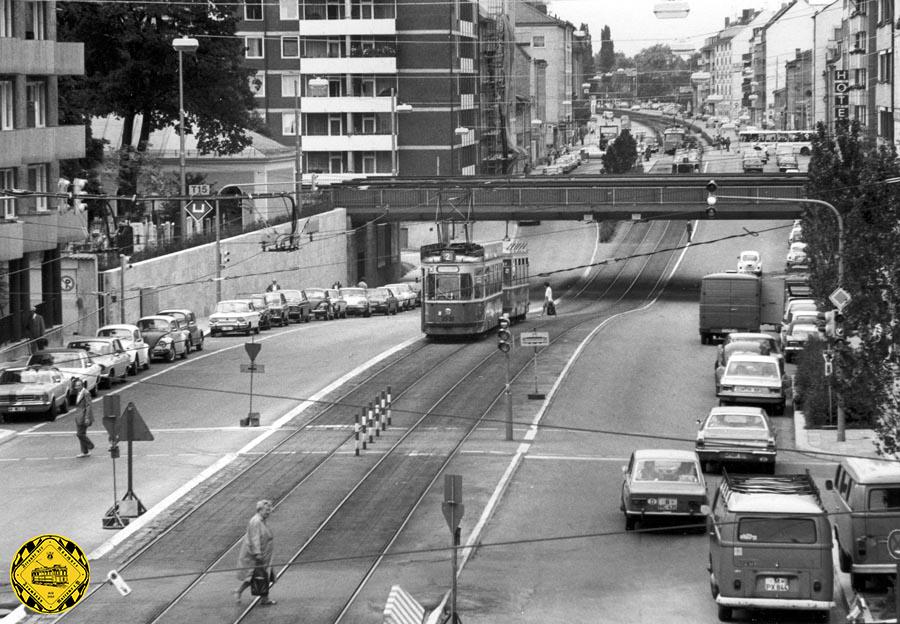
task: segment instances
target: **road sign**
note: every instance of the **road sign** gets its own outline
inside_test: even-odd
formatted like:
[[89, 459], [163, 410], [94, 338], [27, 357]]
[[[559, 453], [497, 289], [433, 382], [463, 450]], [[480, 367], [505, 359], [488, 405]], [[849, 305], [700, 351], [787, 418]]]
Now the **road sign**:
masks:
[[455, 532], [464, 514], [464, 506], [462, 503], [462, 475], [445, 474], [444, 502], [442, 504], [442, 511], [449, 528], [451, 532]]
[[244, 373], [248, 372], [261, 373], [265, 373], [265, 365], [252, 363], [254, 364], [240, 364], [240, 372]]
[[61, 279], [61, 287], [63, 291], [70, 291], [74, 288], [75, 282], [73, 278], [69, 276], [63, 276]]
[[522, 347], [534, 347], [549, 346], [549, 332], [522, 332], [520, 335], [520, 343]]
[[119, 421], [118, 429], [119, 433], [118, 439], [121, 441], [153, 441], [154, 437], [133, 403], [129, 402]]
[[196, 200], [188, 202], [185, 206], [186, 213], [194, 219], [197, 223], [201, 223], [202, 221], [213, 209], [212, 205], [204, 200]]
[[251, 361], [252, 363], [256, 358], [261, 349], [261, 343], [244, 343], [245, 349]]
[[851, 300], [851, 296], [847, 291], [840, 287], [837, 287], [829, 296], [829, 300], [834, 304], [838, 311], [842, 311]]
[[188, 185], [188, 192], [189, 196], [202, 195], [210, 195], [210, 184], [197, 184], [195, 185]]
[[900, 560], [900, 530], [896, 529], [889, 533], [887, 541], [887, 546], [890, 556], [896, 560]]

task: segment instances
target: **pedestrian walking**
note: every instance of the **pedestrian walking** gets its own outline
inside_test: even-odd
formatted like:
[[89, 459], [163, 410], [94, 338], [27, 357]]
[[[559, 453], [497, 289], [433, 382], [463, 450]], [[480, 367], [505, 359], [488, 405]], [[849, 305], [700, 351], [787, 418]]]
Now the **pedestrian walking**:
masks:
[[365, 278], [361, 278], [357, 284], [358, 289], [359, 288], [363, 288], [363, 289], [367, 288], [367, 283], [365, 282]]
[[46, 329], [44, 318], [39, 314], [36, 305], [32, 307], [31, 313], [25, 325], [25, 333], [28, 343], [30, 353], [34, 353], [46, 346], [47, 340], [43, 337], [45, 333]]
[[689, 244], [692, 240], [693, 226], [691, 221], [687, 221], [685, 226], [687, 237], [688, 242]]
[[238, 578], [241, 582], [239, 588], [234, 592], [236, 601], [240, 603], [242, 593], [246, 588], [251, 586], [251, 579], [262, 570], [267, 582], [263, 584], [263, 590], [258, 594], [261, 598], [260, 605], [271, 605], [277, 602], [268, 598], [268, 587], [274, 580], [274, 572], [271, 567], [274, 537], [266, 521], [273, 509], [272, 502], [264, 498], [256, 503], [256, 512], [251, 518], [241, 542], [238, 558]]
[[89, 457], [91, 451], [95, 445], [87, 435], [87, 430], [93, 423], [92, 405], [89, 393], [82, 380], [77, 378], [72, 382], [77, 393], [77, 397], [75, 403], [75, 413], [76, 435], [79, 441], [81, 453], [77, 457], [82, 458]]
[[724, 139], [725, 150], [729, 152], [730, 152], [730, 147], [731, 141], [730, 137], [726, 136]]
[[281, 290], [280, 286], [277, 282], [277, 280], [273, 279], [271, 283], [267, 288], [266, 291], [268, 292], [272, 292]]
[[556, 314], [555, 304], [553, 300], [553, 295], [551, 286], [548, 280], [544, 282], [545, 288], [544, 299], [542, 309], [542, 314], [552, 315]]

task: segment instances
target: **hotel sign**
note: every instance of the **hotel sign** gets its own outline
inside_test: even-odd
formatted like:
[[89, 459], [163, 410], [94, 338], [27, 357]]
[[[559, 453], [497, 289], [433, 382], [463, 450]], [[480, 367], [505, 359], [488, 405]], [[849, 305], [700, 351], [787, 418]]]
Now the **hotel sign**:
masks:
[[849, 97], [848, 93], [849, 87], [849, 71], [845, 69], [835, 69], [833, 78], [834, 98], [834, 119], [849, 119]]

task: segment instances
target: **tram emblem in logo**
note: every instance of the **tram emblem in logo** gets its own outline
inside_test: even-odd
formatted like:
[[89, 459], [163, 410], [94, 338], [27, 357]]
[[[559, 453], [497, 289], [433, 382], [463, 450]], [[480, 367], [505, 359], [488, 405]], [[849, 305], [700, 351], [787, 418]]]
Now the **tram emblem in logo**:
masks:
[[75, 542], [59, 535], [45, 534], [33, 538], [21, 546], [14, 556], [10, 570], [10, 581], [16, 595], [25, 606], [39, 613], [61, 613], [71, 608], [86, 594], [90, 581], [90, 567], [87, 557]]

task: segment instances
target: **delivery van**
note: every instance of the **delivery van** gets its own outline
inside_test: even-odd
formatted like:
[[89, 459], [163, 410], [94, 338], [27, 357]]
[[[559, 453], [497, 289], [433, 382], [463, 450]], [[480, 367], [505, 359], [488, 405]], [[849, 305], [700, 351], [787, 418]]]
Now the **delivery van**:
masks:
[[753, 274], [729, 272], [711, 274], [702, 278], [701, 285], [699, 317], [699, 331], [702, 344], [709, 344], [714, 339], [720, 339], [732, 332], [760, 332], [760, 311], [761, 297], [760, 278]]

